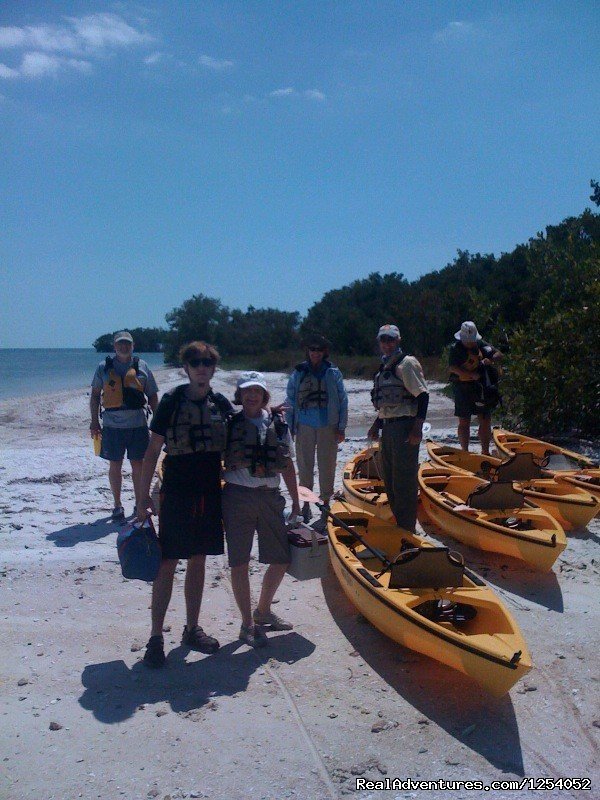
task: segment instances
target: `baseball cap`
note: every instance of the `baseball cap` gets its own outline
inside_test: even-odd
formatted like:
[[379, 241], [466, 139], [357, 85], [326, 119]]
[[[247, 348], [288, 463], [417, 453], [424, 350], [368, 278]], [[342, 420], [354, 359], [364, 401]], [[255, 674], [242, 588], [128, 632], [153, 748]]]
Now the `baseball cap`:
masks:
[[400, 332], [397, 326], [392, 324], [385, 324], [381, 326], [377, 335], [377, 339], [379, 339], [383, 336], [388, 336], [393, 338], [401, 339]]
[[461, 325], [460, 329], [454, 334], [454, 338], [466, 344], [473, 343], [481, 340], [482, 338], [478, 331], [474, 321], [464, 321]]
[[120, 331], [115, 334], [113, 338], [113, 342], [116, 343], [120, 341], [127, 341], [133, 344], [133, 338], [131, 334], [127, 331]]
[[266, 381], [265, 377], [262, 373], [255, 371], [250, 371], [246, 372], [242, 372], [237, 382], [237, 388], [241, 389], [251, 386], [258, 386], [267, 391]]

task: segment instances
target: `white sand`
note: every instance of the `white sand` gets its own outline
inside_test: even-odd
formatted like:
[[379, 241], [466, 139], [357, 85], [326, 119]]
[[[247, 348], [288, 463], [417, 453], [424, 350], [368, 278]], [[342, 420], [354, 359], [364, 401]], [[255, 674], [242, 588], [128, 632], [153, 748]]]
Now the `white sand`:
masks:
[[[521, 777], [591, 778], [598, 793], [599, 692], [598, 687], [600, 519], [569, 535], [569, 545], [550, 574], [541, 574], [518, 563], [460, 546], [470, 566], [496, 589], [517, 619], [532, 651], [535, 668], [503, 699], [492, 700], [467, 678], [389, 641], [359, 616], [343, 595], [332, 573], [325, 580], [300, 583], [287, 577], [280, 590], [278, 612], [295, 623], [294, 632], [271, 634], [269, 647], [256, 653], [236, 641], [239, 621], [229, 584], [225, 557], [210, 558], [201, 623], [222, 642], [220, 653], [210, 657], [184, 651], [178, 646], [183, 620], [182, 572], [178, 573], [167, 621], [168, 669], [150, 672], [139, 663], [149, 628], [149, 586], [121, 578], [115, 547], [116, 527], [106, 519], [111, 505], [105, 463], [91, 454], [86, 390], [0, 403], [2, 438], [0, 521], [3, 635], [0, 797], [12, 800], [66, 798], [327, 798], [356, 793], [360, 797], [517, 797], [521, 792], [429, 791], [355, 792], [355, 779], [517, 780]], [[340, 448], [339, 465], [365, 445], [365, 432], [373, 417], [365, 381], [348, 381], [351, 415], [349, 438]], [[451, 401], [434, 392], [429, 417], [434, 438], [456, 441]], [[219, 373], [213, 385], [231, 397], [237, 373]], [[162, 391], [182, 381], [177, 369], [157, 372]], [[274, 401], [283, 400], [286, 375], [269, 375]], [[127, 512], [134, 505], [129, 477], [123, 493]], [[252, 584], [258, 587], [263, 568], [252, 562]], [[581, 793], [545, 791], [543, 797], [569, 797]]]

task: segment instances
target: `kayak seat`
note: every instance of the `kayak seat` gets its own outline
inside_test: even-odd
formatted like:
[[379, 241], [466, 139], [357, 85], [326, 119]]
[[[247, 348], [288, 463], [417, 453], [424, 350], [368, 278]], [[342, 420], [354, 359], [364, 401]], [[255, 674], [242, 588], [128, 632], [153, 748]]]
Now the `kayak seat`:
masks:
[[389, 585], [389, 589], [410, 588], [435, 588], [459, 587], [463, 585], [464, 562], [460, 554], [450, 552], [447, 547], [432, 547], [430, 548], [411, 548], [400, 553], [392, 565]]
[[528, 480], [542, 477], [545, 474], [543, 468], [547, 462], [541, 462], [535, 458], [533, 453], [529, 452], [514, 453], [515, 454], [490, 471], [492, 479], [499, 482], [508, 482], [518, 480]]
[[500, 482], [492, 482], [478, 487], [468, 496], [467, 503], [470, 507], [478, 510], [497, 509], [517, 509], [522, 508], [525, 502], [524, 495], [513, 487], [512, 483]]
[[457, 603], [447, 600], [429, 600], [414, 607], [414, 610], [428, 619], [438, 622], [449, 622], [455, 625], [464, 623], [473, 619], [477, 615], [477, 610], [474, 606], [467, 604]]

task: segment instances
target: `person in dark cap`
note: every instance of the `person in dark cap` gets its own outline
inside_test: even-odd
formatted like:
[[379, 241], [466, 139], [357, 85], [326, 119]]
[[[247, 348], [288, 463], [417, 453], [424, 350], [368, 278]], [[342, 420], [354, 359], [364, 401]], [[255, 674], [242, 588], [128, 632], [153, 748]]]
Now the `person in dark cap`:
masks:
[[[154, 411], [158, 405], [158, 388], [153, 375], [147, 363], [133, 354], [134, 341], [130, 331], [120, 331], [114, 334], [114, 356], [108, 356], [97, 368], [92, 381], [90, 401], [91, 422], [90, 429], [92, 437], [102, 435], [100, 456], [109, 462], [109, 482], [113, 498], [112, 520], [121, 524], [126, 520], [121, 498], [123, 460], [126, 453], [131, 465], [136, 505], [140, 499], [140, 487], [142, 463], [149, 441], [146, 406]], [[100, 415], [101, 403], [104, 409]], [[102, 415], [102, 427], [99, 421]]]
[[[313, 489], [314, 481], [315, 451], [318, 465], [320, 496], [324, 503], [328, 503], [333, 494], [338, 444], [344, 441], [348, 414], [348, 399], [341, 372], [329, 359], [330, 343], [320, 334], [311, 334], [305, 338], [306, 360], [296, 366], [289, 379], [287, 389], [287, 421], [296, 443], [296, 454], [300, 485]], [[304, 503], [302, 511], [305, 521], [309, 521], [311, 517], [310, 504]]]
[[402, 353], [400, 331], [395, 324], [385, 324], [380, 327], [377, 337], [381, 353], [381, 365], [375, 376], [371, 398], [379, 415], [367, 433], [370, 439], [377, 440], [381, 430], [381, 442], [380, 449], [383, 478], [389, 502], [398, 526], [414, 532], [416, 523], [418, 490], [418, 457], [423, 425], [427, 412], [429, 396], [421, 365], [416, 358]]

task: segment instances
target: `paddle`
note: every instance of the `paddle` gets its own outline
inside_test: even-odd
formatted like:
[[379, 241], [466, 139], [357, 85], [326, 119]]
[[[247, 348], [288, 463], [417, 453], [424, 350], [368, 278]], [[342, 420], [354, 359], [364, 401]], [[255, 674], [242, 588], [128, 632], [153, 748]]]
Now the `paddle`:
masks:
[[306, 487], [298, 486], [298, 495], [301, 502], [313, 503], [333, 521], [337, 525], [347, 532], [376, 558], [382, 562], [387, 569], [391, 568], [392, 564], [383, 553], [369, 546], [362, 537], [342, 520], [331, 512], [329, 506], [321, 501], [320, 497]]

